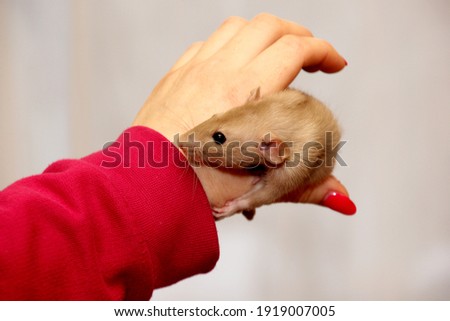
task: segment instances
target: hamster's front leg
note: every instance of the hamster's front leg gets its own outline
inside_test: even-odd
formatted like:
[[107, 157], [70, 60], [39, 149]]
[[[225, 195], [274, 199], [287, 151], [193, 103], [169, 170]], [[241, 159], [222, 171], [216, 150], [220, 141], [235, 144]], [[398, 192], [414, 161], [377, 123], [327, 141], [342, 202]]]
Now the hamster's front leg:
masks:
[[271, 180], [266, 178], [258, 181], [250, 191], [239, 197], [230, 201], [226, 202], [224, 206], [220, 208], [217, 207], [213, 208], [214, 213], [213, 213], [216, 219], [221, 219], [240, 212], [245, 212], [244, 215], [249, 219], [253, 218], [252, 211], [258, 207], [263, 205], [272, 203], [277, 199], [281, 197], [280, 192], [282, 189], [278, 188]]

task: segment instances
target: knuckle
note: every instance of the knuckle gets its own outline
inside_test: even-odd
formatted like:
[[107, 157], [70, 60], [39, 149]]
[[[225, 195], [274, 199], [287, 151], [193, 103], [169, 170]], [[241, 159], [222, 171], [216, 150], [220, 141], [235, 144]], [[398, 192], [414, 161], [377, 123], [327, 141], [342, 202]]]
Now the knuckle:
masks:
[[271, 28], [276, 28], [278, 29], [282, 27], [282, 20], [279, 18], [271, 14], [267, 13], [260, 13], [253, 18], [253, 22], [258, 25], [262, 25], [267, 26]]
[[263, 12], [256, 15], [253, 20], [256, 21], [261, 21], [270, 22], [279, 21], [280, 19], [273, 15], [265, 12]]
[[230, 16], [223, 21], [222, 26], [239, 25], [245, 24], [246, 22], [247, 21], [243, 18], [238, 16]]
[[279, 40], [279, 42], [283, 45], [295, 51], [302, 51], [304, 50], [307, 43], [303, 41], [302, 37], [295, 35], [289, 34], [282, 36]]

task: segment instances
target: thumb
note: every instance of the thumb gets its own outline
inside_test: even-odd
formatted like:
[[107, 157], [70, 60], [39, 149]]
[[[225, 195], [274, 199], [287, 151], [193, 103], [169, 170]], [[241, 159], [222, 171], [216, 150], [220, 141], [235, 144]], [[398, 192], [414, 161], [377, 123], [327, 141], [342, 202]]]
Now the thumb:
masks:
[[352, 215], [356, 213], [356, 206], [350, 198], [347, 190], [341, 182], [333, 176], [330, 176], [317, 185], [310, 186], [305, 189], [292, 192], [285, 196], [281, 201], [308, 203], [321, 205], [346, 215]]

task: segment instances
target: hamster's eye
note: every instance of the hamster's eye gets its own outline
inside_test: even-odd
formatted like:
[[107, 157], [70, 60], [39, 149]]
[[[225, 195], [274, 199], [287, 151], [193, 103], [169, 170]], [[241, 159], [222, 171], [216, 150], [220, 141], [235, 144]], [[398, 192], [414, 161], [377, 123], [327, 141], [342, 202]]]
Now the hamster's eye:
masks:
[[215, 132], [212, 136], [213, 140], [214, 138], [215, 143], [222, 145], [226, 140], [226, 139], [225, 135], [221, 132], [217, 131], [219, 132]]

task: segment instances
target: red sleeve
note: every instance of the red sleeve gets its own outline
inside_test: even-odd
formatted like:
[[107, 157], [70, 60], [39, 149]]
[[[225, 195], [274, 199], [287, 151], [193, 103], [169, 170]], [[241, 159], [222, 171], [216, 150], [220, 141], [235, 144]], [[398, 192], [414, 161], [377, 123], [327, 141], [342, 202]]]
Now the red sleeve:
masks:
[[205, 194], [196, 176], [177, 149], [159, 133], [144, 127], [132, 127], [123, 133], [118, 140], [106, 149], [79, 160], [63, 160], [50, 165], [42, 174], [20, 180], [0, 192], [0, 300], [146, 300], [151, 297], [153, 289], [169, 285], [195, 274], [208, 272], [214, 267], [219, 255], [218, 239], [214, 220]]

